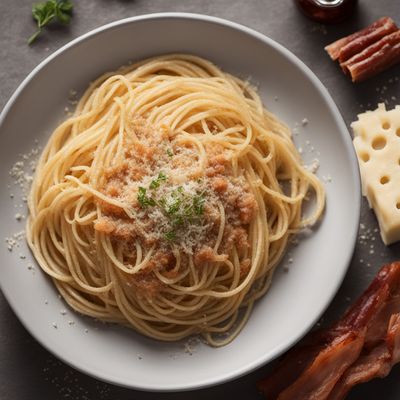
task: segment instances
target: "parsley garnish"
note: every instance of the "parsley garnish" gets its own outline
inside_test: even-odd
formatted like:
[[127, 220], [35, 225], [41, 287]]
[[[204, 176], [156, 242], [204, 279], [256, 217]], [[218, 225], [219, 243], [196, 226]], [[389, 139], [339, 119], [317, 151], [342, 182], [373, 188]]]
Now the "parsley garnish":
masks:
[[158, 188], [162, 182], [165, 182], [167, 178], [165, 174], [162, 172], [160, 172], [157, 178], [151, 182], [149, 188], [153, 190]]
[[[175, 241], [177, 236], [176, 230], [180, 227], [198, 223], [204, 212], [205, 196], [204, 191], [193, 196], [185, 191], [183, 186], [179, 186], [164, 196], [157, 195], [156, 189], [158, 189], [162, 183], [167, 180], [167, 176], [161, 171], [157, 177], [150, 182], [148, 189], [144, 187], [139, 187], [137, 197], [139, 203], [142, 208], [153, 207], [158, 207], [169, 220], [172, 229], [164, 234], [165, 239], [171, 242]], [[150, 196], [148, 190], [152, 191]]]
[[193, 199], [193, 208], [196, 215], [202, 215], [204, 211], [204, 207], [205, 199], [204, 193], [199, 194], [201, 195], [196, 195]]
[[167, 151], [166, 151], [168, 156], [171, 158], [173, 157], [173, 153], [171, 149], [167, 149]]
[[69, 24], [72, 15], [73, 5], [71, 0], [49, 0], [44, 2], [36, 3], [32, 6], [32, 17], [36, 20], [38, 29], [29, 39], [27, 44], [31, 45], [41, 33], [43, 28], [53, 21], [57, 21], [63, 24]]
[[155, 200], [152, 198], [147, 196], [147, 189], [143, 187], [139, 187], [138, 192], [137, 198], [141, 206], [145, 208], [145, 207], [150, 206], [155, 206], [156, 204]]
[[[142, 207], [155, 206], [157, 203], [155, 199], [147, 195], [147, 189], [143, 187], [139, 187], [138, 190], [137, 198], [139, 202]], [[150, 186], [149, 184], [149, 189], [154, 190], [158, 188], [163, 181], [164, 183], [167, 179], [166, 175], [162, 172], [160, 172], [157, 178], [151, 181]]]
[[179, 210], [181, 206], [183, 199], [182, 195], [183, 191], [183, 188], [184, 187], [180, 186], [170, 194], [170, 199], [169, 197], [168, 201], [164, 198], [163, 198], [161, 203], [166, 214], [172, 216], [170, 215], [175, 215]]
[[171, 242], [172, 242], [176, 240], [176, 232], [174, 231], [170, 231], [166, 233], [165, 232], [164, 238]]
[[180, 186], [170, 194], [168, 199], [163, 198], [160, 204], [162, 207], [164, 212], [169, 218], [173, 227], [176, 228], [183, 225], [196, 223], [199, 221], [199, 217], [204, 214], [204, 208], [205, 198], [204, 193], [198, 194], [192, 197], [183, 191], [183, 187]]

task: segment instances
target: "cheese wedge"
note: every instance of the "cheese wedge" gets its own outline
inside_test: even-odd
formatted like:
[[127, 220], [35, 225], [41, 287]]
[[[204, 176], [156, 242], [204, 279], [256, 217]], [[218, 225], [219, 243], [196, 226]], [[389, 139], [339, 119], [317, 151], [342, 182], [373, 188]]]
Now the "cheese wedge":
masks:
[[400, 240], [400, 105], [391, 110], [387, 111], [385, 106], [382, 102], [376, 110], [363, 113], [358, 115], [358, 120], [351, 124], [354, 134], [353, 142], [358, 158], [362, 183], [363, 195], [367, 197], [369, 204], [374, 210], [378, 220], [383, 241], [387, 245]]

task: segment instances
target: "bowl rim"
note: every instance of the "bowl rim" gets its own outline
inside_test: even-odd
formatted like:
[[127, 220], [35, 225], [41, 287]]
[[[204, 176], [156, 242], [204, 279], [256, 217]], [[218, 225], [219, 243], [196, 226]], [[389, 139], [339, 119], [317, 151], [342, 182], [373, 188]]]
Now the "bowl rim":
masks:
[[265, 356], [261, 356], [238, 369], [217, 376], [213, 378], [188, 384], [183, 383], [167, 387], [160, 387], [156, 385], [145, 385], [138, 383], [129, 383], [115, 376], [108, 376], [97, 369], [92, 369], [87, 365], [79, 365], [56, 349], [48, 346], [44, 339], [38, 335], [32, 330], [14, 303], [13, 297], [2, 284], [0, 279], [0, 287], [7, 301], [23, 326], [45, 349], [71, 367], [90, 376], [112, 384], [128, 388], [153, 392], [163, 392], [186, 391], [199, 389], [217, 385], [233, 380], [250, 373], [275, 359], [299, 341], [314, 325], [330, 304], [340, 287], [346, 274], [352, 258], [358, 233], [361, 208], [361, 187], [359, 170], [356, 156], [347, 127], [337, 107], [328, 91], [314, 73], [301, 60], [285, 47], [267, 36], [249, 27], [223, 18], [197, 13], [175, 12], [157, 12], [129, 17], [108, 23], [81, 35], [65, 44], [48, 56], [33, 69], [19, 85], [5, 105], [0, 115], [0, 131], [7, 115], [18, 98], [25, 88], [46, 65], [71, 48], [105, 31], [111, 30], [125, 25], [142, 21], [153, 21], [170, 19], [196, 21], [210, 23], [241, 32], [260, 41], [276, 50], [284, 57], [301, 70], [310, 81], [324, 99], [332, 113], [335, 121], [340, 128], [339, 133], [342, 137], [345, 148], [348, 155], [351, 168], [349, 172], [355, 185], [354, 190], [359, 195], [354, 200], [355, 220], [351, 225], [351, 246], [346, 258], [346, 266], [338, 277], [335, 289], [320, 305], [311, 324], [298, 331], [279, 346]]

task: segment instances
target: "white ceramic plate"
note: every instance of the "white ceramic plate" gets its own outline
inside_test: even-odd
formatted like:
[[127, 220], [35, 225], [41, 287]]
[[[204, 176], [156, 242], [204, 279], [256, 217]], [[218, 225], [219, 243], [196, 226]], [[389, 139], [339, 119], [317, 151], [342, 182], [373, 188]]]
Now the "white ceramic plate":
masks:
[[[258, 302], [248, 323], [237, 339], [228, 346], [217, 349], [197, 344], [192, 355], [184, 351], [183, 343], [167, 344], [145, 338], [126, 328], [105, 325], [78, 315], [66, 307], [55, 291], [51, 282], [38, 268], [28, 270], [28, 264], [36, 265], [24, 242], [10, 253], [5, 244], [0, 247], [1, 287], [12, 308], [32, 335], [50, 351], [72, 366], [97, 378], [120, 385], [149, 390], [183, 390], [203, 387], [223, 382], [249, 372], [276, 357], [302, 337], [308, 331], [330, 302], [343, 279], [353, 251], [358, 227], [360, 203], [360, 188], [357, 164], [348, 132], [338, 111], [327, 91], [308, 68], [285, 48], [257, 32], [237, 24], [212, 17], [178, 13], [169, 13], [130, 18], [101, 27], [69, 43], [42, 62], [22, 83], [3, 110], [0, 121], [0, 185], [3, 189], [0, 194], [0, 235], [5, 238], [24, 228], [24, 221], [16, 222], [15, 213], [27, 214], [18, 190], [8, 172], [17, 160], [35, 146], [34, 140], [44, 143], [57, 123], [65, 117], [64, 110], [70, 89], [82, 90], [96, 77], [129, 61], [170, 52], [188, 52], [208, 58], [227, 71], [250, 79], [257, 84], [265, 105], [289, 125], [300, 132], [294, 137], [303, 149], [306, 162], [320, 158], [319, 176], [326, 181], [327, 203], [326, 213], [318, 229], [290, 252], [290, 273], [284, 273], [282, 267], [276, 274], [270, 291]], [[306, 117], [309, 122], [304, 128], [300, 122]]]

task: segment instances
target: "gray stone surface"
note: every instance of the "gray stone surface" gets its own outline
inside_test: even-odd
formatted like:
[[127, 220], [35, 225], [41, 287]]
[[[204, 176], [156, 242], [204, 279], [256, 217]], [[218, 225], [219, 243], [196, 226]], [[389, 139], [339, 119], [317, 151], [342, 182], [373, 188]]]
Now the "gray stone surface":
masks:
[[[328, 58], [323, 49], [324, 45], [338, 37], [349, 33], [384, 15], [390, 15], [400, 24], [400, 7], [397, 0], [360, 0], [358, 10], [352, 19], [339, 25], [323, 26], [309, 21], [300, 14], [289, 0], [75, 0], [75, 13], [71, 25], [66, 28], [53, 27], [32, 47], [26, 46], [26, 40], [34, 30], [34, 24], [30, 17], [30, 10], [33, 0], [0, 0], [0, 110], [22, 80], [38, 63], [52, 52], [73, 38], [101, 25], [125, 17], [153, 12], [172, 11], [198, 12], [230, 19], [256, 29], [287, 47], [312, 69], [331, 93], [347, 124], [356, 118], [357, 113], [384, 100], [390, 105], [400, 102], [400, 82], [393, 79], [400, 75], [399, 66], [363, 84], [353, 85]], [[76, 371], [56, 359], [38, 344], [21, 325], [0, 292], [0, 400], [63, 399], [149, 400], [162, 399], [259, 399], [254, 383], [265, 374], [266, 366], [239, 380], [213, 388], [189, 393], [157, 394], [134, 391], [99, 382]], [[322, 324], [327, 323], [340, 314], [361, 291], [368, 285], [379, 266], [386, 262], [400, 258], [400, 244], [385, 248], [375, 230], [377, 226], [375, 218], [364, 201], [362, 210], [360, 235], [348, 273], [343, 284], [336, 297], [322, 319]], [[350, 394], [349, 399], [377, 399], [394, 400], [400, 398], [400, 367], [396, 367], [388, 378], [374, 381], [356, 389]]]

